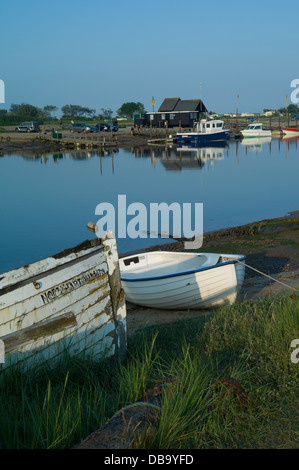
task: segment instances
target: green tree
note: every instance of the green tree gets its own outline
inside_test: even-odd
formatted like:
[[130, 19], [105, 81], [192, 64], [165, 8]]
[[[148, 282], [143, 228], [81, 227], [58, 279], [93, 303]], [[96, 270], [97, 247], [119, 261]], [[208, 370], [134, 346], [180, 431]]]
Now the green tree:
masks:
[[23, 119], [28, 119], [36, 120], [43, 119], [47, 117], [47, 113], [40, 108], [37, 107], [29, 104], [24, 103], [19, 105], [13, 104], [12, 104], [10, 108], [10, 112], [11, 114], [16, 116], [16, 117], [20, 116]]
[[87, 107], [83, 107], [78, 105], [66, 105], [61, 108], [64, 117], [87, 116], [92, 116], [94, 115], [96, 111], [95, 109], [91, 109]]
[[110, 120], [112, 116], [113, 112], [111, 109], [112, 108], [104, 109], [106, 108], [101, 108], [103, 118], [105, 119], [103, 120]]
[[58, 109], [59, 108], [53, 105], [46, 105], [45, 107], [44, 105], [43, 111], [49, 115], [51, 116], [51, 113], [55, 113]]
[[119, 108], [117, 112], [119, 116], [129, 118], [133, 118], [133, 114], [136, 113], [144, 113], [146, 112], [143, 104], [139, 102], [135, 103], [136, 102], [126, 102]]
[[298, 106], [294, 104], [290, 104], [289, 106], [288, 104], [288, 113], [291, 114], [299, 114], [299, 110]]

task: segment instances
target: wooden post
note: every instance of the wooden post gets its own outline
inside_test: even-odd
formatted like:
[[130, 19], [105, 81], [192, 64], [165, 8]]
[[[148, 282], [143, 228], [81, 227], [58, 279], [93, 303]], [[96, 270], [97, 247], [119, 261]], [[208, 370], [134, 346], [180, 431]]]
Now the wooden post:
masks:
[[99, 120], [99, 141], [100, 139], [100, 118]]
[[110, 121], [111, 129], [111, 137], [113, 140], [113, 135], [112, 122], [112, 117], [111, 119], [111, 123]]
[[181, 132], [181, 120], [179, 120], [179, 132]]
[[168, 121], [165, 121], [165, 129], [166, 127], [165, 131], [166, 139], [168, 136]]
[[288, 127], [289, 125], [289, 121], [288, 108], [287, 101], [288, 95], [286, 95], [286, 112], [288, 123]]

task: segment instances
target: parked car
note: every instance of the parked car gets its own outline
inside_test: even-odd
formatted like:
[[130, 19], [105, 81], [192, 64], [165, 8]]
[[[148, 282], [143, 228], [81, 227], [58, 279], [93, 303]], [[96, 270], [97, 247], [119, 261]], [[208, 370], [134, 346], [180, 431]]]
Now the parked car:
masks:
[[18, 126], [15, 129], [16, 132], [39, 132], [40, 130], [39, 124], [38, 123], [34, 121], [29, 121], [31, 122], [24, 122], [22, 123]]
[[[100, 123], [100, 131], [107, 131], [105, 132], [111, 131], [111, 125], [108, 123]], [[117, 132], [119, 127], [112, 125], [112, 130], [113, 132]], [[99, 130], [99, 125], [98, 123], [95, 127], [97, 129], [97, 133]]]
[[84, 123], [73, 123], [72, 125], [71, 123], [70, 130], [72, 132], [80, 132], [78, 133], [84, 132], [82, 133], [96, 132], [96, 128], [88, 124]]
[[296, 121], [299, 120], [299, 116], [292, 116], [291, 119], [292, 121]]

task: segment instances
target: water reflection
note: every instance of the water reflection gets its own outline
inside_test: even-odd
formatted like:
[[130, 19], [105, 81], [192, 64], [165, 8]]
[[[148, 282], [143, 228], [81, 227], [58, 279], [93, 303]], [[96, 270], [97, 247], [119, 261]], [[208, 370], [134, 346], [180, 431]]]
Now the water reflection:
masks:
[[[238, 140], [227, 143], [226, 141], [198, 146], [196, 144], [182, 145], [149, 146], [120, 149], [116, 148], [111, 149], [93, 150], [79, 150], [64, 152], [51, 153], [35, 150], [28, 150], [17, 153], [27, 162], [39, 162], [45, 165], [51, 161], [57, 164], [68, 159], [76, 161], [84, 161], [96, 158], [100, 159], [100, 174], [103, 175], [103, 159], [111, 159], [111, 168], [113, 175], [115, 168], [115, 158], [118, 153], [133, 155], [138, 159], [149, 159], [155, 168], [159, 161], [166, 171], [170, 171], [179, 172], [185, 169], [201, 170], [206, 165], [213, 165], [218, 160], [222, 160], [230, 154], [234, 153], [239, 164], [239, 148], [245, 148], [245, 156], [248, 151], [258, 153], [264, 151], [271, 153], [272, 145], [276, 142], [280, 153], [282, 144], [286, 146], [286, 150], [293, 149], [298, 149], [299, 136], [294, 137], [284, 137], [274, 139], [270, 137], [260, 137]], [[14, 155], [11, 151], [5, 155]]]
[[[126, 194], [128, 203], [141, 202], [149, 209], [151, 203], [194, 203], [199, 202], [204, 204], [204, 232], [243, 224], [272, 217], [278, 217], [299, 208], [298, 180], [299, 166], [298, 138], [264, 139], [245, 141], [231, 141], [222, 144], [197, 147], [185, 146], [147, 146], [139, 148], [91, 150], [77, 150], [51, 153], [35, 150], [6, 154], [0, 160], [0, 197], [4, 202], [1, 207], [0, 260], [0, 272], [9, 269], [32, 262], [77, 244], [88, 237], [86, 226], [87, 222], [97, 222], [96, 207], [100, 202], [108, 202], [117, 208], [117, 197], [121, 194]], [[156, 244], [158, 239], [131, 239], [127, 237], [118, 239], [118, 246], [121, 253]]]
[[[247, 149], [256, 153], [261, 152], [263, 148], [263, 145], [267, 144], [271, 144], [272, 138], [273, 137], [258, 137], [254, 138], [248, 138], [242, 139], [241, 144], [241, 145], [245, 146], [247, 151]], [[269, 145], [269, 149], [271, 149], [271, 145]]]

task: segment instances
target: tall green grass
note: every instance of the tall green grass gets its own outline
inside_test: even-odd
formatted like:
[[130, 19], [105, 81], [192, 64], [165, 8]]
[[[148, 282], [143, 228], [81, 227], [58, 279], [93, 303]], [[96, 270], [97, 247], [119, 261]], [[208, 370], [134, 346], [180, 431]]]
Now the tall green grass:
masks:
[[[162, 394], [161, 413], [155, 431], [137, 440], [135, 446], [160, 449], [175, 448], [209, 448], [296, 447], [298, 440], [298, 375], [299, 365], [291, 362], [291, 341], [299, 336], [299, 315], [298, 300], [288, 297], [258, 302], [245, 301], [213, 312], [207, 317], [150, 328], [129, 339], [127, 359], [123, 365], [116, 364], [111, 360], [95, 363], [86, 360], [67, 357], [53, 369], [45, 367], [24, 373], [16, 368], [0, 373], [0, 448], [70, 448], [97, 429], [120, 409], [141, 399], [146, 391], [156, 383], [168, 380]], [[240, 385], [246, 399], [244, 404], [233, 388], [220, 382], [224, 376], [233, 379]]]

